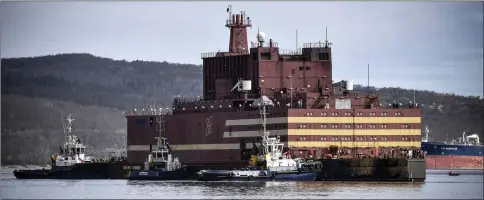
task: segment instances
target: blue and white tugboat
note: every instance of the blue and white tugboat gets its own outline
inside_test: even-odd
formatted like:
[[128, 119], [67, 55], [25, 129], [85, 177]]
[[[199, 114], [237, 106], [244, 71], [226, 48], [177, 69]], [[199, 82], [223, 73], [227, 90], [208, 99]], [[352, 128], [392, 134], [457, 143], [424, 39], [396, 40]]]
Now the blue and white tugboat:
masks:
[[266, 124], [267, 106], [274, 106], [273, 102], [266, 96], [262, 96], [261, 98], [255, 100], [252, 104], [253, 107], [259, 108], [262, 118], [263, 133], [261, 145], [262, 152], [257, 156], [253, 156], [251, 163], [263, 163], [263, 166], [250, 166], [246, 169], [234, 170], [202, 170], [198, 172], [198, 180], [203, 181], [243, 180], [264, 181], [313, 181], [319, 173], [315, 169], [321, 169], [321, 162], [315, 162], [309, 163], [301, 159], [293, 159], [283, 153], [284, 143], [281, 142], [279, 136], [269, 136], [269, 133], [266, 129]]
[[159, 130], [160, 134], [159, 137], [155, 137], [157, 144], [155, 149], [151, 150], [150, 154], [145, 162], [144, 170], [133, 170], [129, 173], [128, 180], [178, 180], [195, 179], [197, 171], [193, 168], [182, 166], [178, 158], [172, 156], [172, 151], [167, 141], [164, 131], [164, 121], [162, 116], [160, 116], [156, 119], [159, 125]]

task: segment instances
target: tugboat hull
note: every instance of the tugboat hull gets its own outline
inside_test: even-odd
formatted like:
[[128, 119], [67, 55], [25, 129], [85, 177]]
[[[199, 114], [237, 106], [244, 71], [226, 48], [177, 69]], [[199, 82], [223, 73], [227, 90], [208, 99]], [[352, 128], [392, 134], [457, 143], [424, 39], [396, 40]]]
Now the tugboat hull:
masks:
[[123, 169], [125, 164], [123, 163], [83, 163], [79, 164], [76, 164], [72, 166], [55, 166], [51, 169], [45, 170], [14, 170], [14, 176], [18, 179], [126, 179], [128, 171]]
[[240, 172], [248, 172], [246, 171], [241, 171], [219, 170], [212, 171], [208, 171], [200, 172], [198, 179], [200, 181], [314, 181], [319, 173], [309, 172], [293, 172], [277, 173], [273, 173], [267, 172], [263, 170], [257, 171], [251, 171], [242, 175], [236, 175]]
[[181, 168], [183, 169], [172, 171], [148, 170], [132, 170], [129, 174], [128, 179], [131, 180], [195, 180], [196, 178], [196, 171], [190, 168]]
[[49, 171], [51, 170], [38, 169], [34, 169], [36, 170], [14, 170], [14, 176], [18, 179], [47, 179], [49, 174]]

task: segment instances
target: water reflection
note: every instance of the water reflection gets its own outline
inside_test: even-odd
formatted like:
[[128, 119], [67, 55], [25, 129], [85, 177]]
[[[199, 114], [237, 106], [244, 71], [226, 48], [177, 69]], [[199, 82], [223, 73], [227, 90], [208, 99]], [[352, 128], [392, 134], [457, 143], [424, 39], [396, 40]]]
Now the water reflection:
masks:
[[190, 190], [190, 195], [203, 196], [204, 198], [213, 197], [224, 197], [229, 196], [239, 198], [249, 198], [253, 196], [268, 198], [284, 198], [284, 195], [291, 194], [291, 196], [302, 196], [310, 198], [314, 198], [327, 196], [340, 196], [341, 194], [359, 192], [366, 193], [370, 192], [370, 195], [376, 195], [370, 191], [376, 192], [383, 190], [390, 192], [405, 190], [413, 192], [419, 192], [426, 183], [400, 183], [378, 182], [289, 182], [266, 182], [230, 181], [209, 182], [193, 181], [128, 181], [128, 185], [133, 187], [133, 192], [141, 188], [146, 192], [161, 188], [165, 191], [176, 190]]
[[366, 182], [249, 182], [245, 181], [233, 182], [169, 181], [137, 181], [115, 180], [18, 180], [13, 177], [9, 178], [3, 177], [0, 183], [0, 198], [54, 198], [58, 199], [79, 198], [91, 198], [102, 199], [106, 198], [137, 199], [181, 198], [186, 199], [194, 198], [217, 199], [307, 199], [319, 199], [323, 198], [342, 199], [362, 198], [369, 199], [414, 198], [422, 199], [431, 198], [451, 198], [455, 199], [464, 198], [483, 198], [483, 175], [470, 175], [477, 172], [471, 172], [457, 176], [449, 176], [441, 171], [428, 173], [427, 180], [423, 183]]

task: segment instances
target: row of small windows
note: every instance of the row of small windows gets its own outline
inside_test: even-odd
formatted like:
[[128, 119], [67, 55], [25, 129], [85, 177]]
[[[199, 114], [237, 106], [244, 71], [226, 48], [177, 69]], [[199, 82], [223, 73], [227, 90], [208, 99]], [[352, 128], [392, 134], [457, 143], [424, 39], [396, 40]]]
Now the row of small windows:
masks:
[[[397, 116], [401, 116], [404, 114], [400, 112], [395, 112], [394, 115]], [[363, 116], [363, 112], [358, 112], [354, 114], [357, 116]], [[350, 112], [345, 112], [344, 115], [347, 116], [352, 116], [352, 113]], [[382, 116], [387, 116], [388, 114], [387, 112], [383, 112], [379, 114]], [[372, 116], [376, 116], [376, 112], [370, 112], [369, 115]], [[325, 112], [323, 112], [322, 111], [321, 116], [326, 116], [329, 114]], [[332, 116], [338, 116], [338, 113], [336, 112], [331, 113]], [[310, 112], [305, 114], [307, 115], [305, 116], [310, 116], [314, 115]]]
[[[282, 113], [274, 113], [275, 116], [279, 116], [277, 115], [283, 116], [288, 115], [284, 112], [280, 112]], [[395, 112], [394, 115], [397, 116], [403, 116], [403, 113], [399, 112]], [[350, 112], [345, 112], [344, 115], [346, 116], [350, 116], [353, 114]], [[387, 112], [383, 112], [379, 114], [382, 116], [386, 116], [388, 115]], [[306, 112], [306, 116], [313, 116], [313, 114], [312, 112], [308, 112], [307, 114]], [[376, 116], [376, 113], [374, 112], [370, 112], [369, 115], [372, 116]], [[338, 116], [338, 113], [336, 112], [331, 113], [332, 116]], [[363, 113], [361, 112], [356, 113], [357, 116], [363, 116]], [[321, 113], [321, 116], [325, 116], [329, 115], [325, 112]], [[259, 114], [249, 114], [250, 117], [255, 116], [259, 116]], [[232, 105], [228, 105], [229, 109], [231, 106]], [[221, 104], [219, 107], [222, 108]], [[213, 108], [213, 106], [210, 107]], [[202, 107], [203, 109], [203, 106]]]
[[[330, 126], [326, 124], [322, 124], [321, 123], [320, 128], [327, 128], [329, 127], [334, 128], [338, 128], [338, 124], [333, 124]], [[377, 128], [377, 125], [373, 124], [369, 124], [365, 127], [370, 128]], [[344, 128], [352, 128], [352, 125], [350, 124], [345, 124], [341, 126]], [[358, 128], [364, 128], [365, 126], [366, 125], [361, 124], [356, 124], [355, 127]], [[409, 124], [402, 124], [401, 127], [404, 128], [410, 128]], [[300, 123], [299, 128], [305, 128], [307, 127], [306, 124], [301, 124]], [[387, 124], [382, 124], [381, 123], [380, 128], [387, 128]]]
[[[347, 137], [339, 137], [337, 136], [329, 137], [323, 136], [325, 137], [321, 137], [320, 140], [324, 141], [328, 140], [328, 138], [332, 139], [333, 141], [338, 140], [344, 141], [348, 141], [352, 140], [352, 138], [351, 136]], [[389, 139], [385, 136], [381, 137], [372, 136], [368, 136], [369, 140], [374, 141], [386, 141]], [[355, 138], [357, 141], [361, 141], [365, 140], [364, 137], [360, 136], [355, 137]], [[401, 137], [403, 138], [401, 139], [406, 141], [410, 140], [409, 137]], [[306, 140], [306, 137], [302, 136], [298, 139], [302, 140]]]
[[[373, 124], [369, 124], [365, 126], [366, 125], [360, 124], [356, 124], [355, 127], [358, 128], [377, 128], [377, 125]], [[288, 128], [287, 125], [288, 124], [272, 124], [267, 126], [269, 127], [267, 128]], [[340, 127], [339, 124], [320, 124], [320, 128], [327, 128], [331, 127], [332, 128], [338, 128]], [[299, 123], [298, 128], [312, 128], [308, 125], [304, 124], [300, 124]], [[340, 126], [343, 128], [352, 128], [352, 125], [350, 124], [344, 124]], [[255, 126], [248, 126], [248, 128], [252, 130], [253, 129], [260, 128], [259, 124]], [[410, 128], [410, 125], [408, 124], [403, 124], [402, 123], [401, 128]], [[389, 125], [385, 124], [381, 124], [379, 127], [385, 129]]]

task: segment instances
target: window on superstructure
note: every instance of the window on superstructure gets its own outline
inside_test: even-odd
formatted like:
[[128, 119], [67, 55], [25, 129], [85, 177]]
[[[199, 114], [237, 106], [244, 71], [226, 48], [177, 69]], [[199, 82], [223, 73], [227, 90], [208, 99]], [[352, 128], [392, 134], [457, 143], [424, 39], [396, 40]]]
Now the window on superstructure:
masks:
[[252, 53], [252, 59], [253, 61], [257, 61], [258, 60], [257, 55], [257, 53]]
[[264, 53], [261, 53], [261, 60], [271, 60], [271, 53], [266, 53], [268, 52]]
[[321, 128], [326, 128], [326, 124], [321, 124]]
[[382, 116], [386, 116], [388, 114], [386, 112], [382, 112], [381, 114]]
[[321, 113], [322, 116], [326, 116], [327, 115], [325, 111], [324, 113]]
[[381, 127], [382, 128], [386, 128], [388, 126], [386, 124], [382, 124]]
[[325, 52], [321, 52], [320, 54], [319, 52], [319, 60], [329, 60], [329, 53]]
[[301, 71], [306, 70], [306, 71], [310, 70], [310, 67], [308, 66], [300, 66], [299, 69]]
[[333, 140], [338, 140], [338, 139], [337, 135], [336, 137], [333, 137]]

